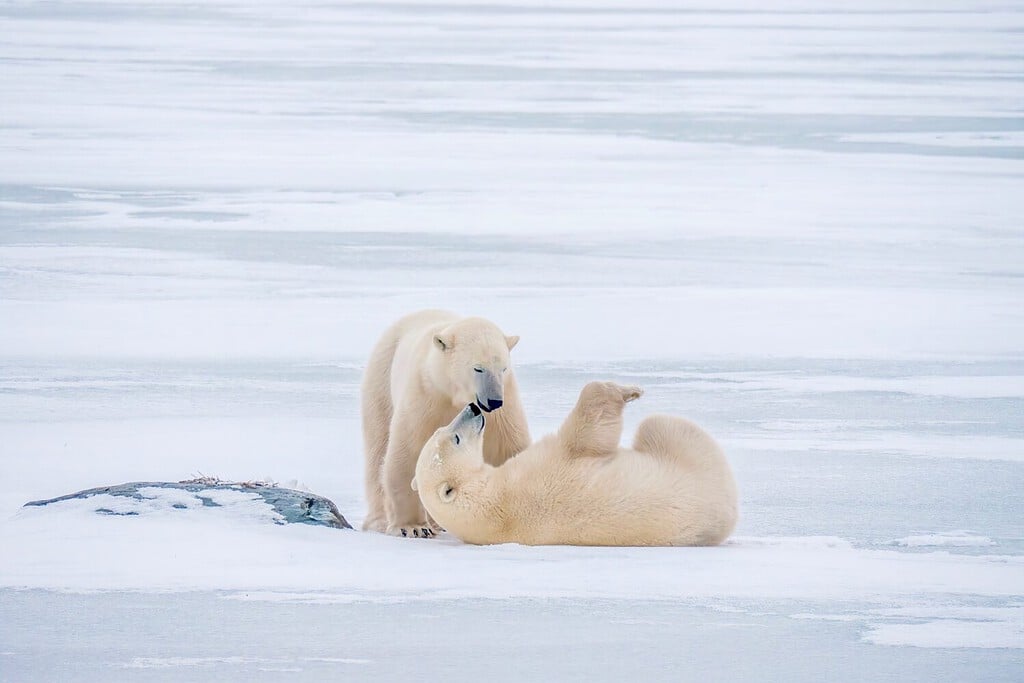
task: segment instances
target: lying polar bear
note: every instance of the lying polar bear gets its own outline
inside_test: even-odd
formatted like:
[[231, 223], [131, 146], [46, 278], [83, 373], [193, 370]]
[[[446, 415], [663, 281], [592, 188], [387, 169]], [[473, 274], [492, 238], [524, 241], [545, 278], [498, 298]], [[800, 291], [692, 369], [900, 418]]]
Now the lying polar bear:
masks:
[[731, 470], [718, 444], [696, 424], [678, 417], [650, 416], [639, 425], [632, 449], [620, 448], [623, 406], [643, 394], [639, 388], [594, 381], [583, 388], [575, 407], [556, 434], [548, 435], [496, 468], [485, 463], [482, 454], [484, 418], [477, 406], [470, 403], [449, 425], [439, 428], [425, 444], [419, 456], [412, 484], [427, 511], [439, 524], [464, 541], [472, 544], [517, 543], [532, 545], [675, 546], [718, 545], [730, 535], [737, 521], [737, 491]]

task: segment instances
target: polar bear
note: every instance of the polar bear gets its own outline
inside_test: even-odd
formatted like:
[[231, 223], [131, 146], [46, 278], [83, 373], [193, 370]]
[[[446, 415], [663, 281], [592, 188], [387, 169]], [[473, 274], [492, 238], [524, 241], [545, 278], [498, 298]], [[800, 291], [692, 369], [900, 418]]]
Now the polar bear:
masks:
[[632, 449], [620, 448], [623, 406], [643, 394], [639, 388], [607, 382], [593, 382], [583, 387], [576, 405], [557, 433], [545, 437], [497, 468], [482, 459], [485, 419], [476, 405], [469, 405], [448, 425], [437, 430], [420, 451], [413, 485], [427, 510], [438, 523], [464, 541], [472, 544], [517, 543], [532, 545], [668, 546], [718, 545], [730, 535], [737, 521], [737, 491], [730, 467], [717, 443], [695, 423], [678, 417], [650, 416], [639, 425]]
[[493, 323], [482, 318], [464, 318], [446, 311], [426, 310], [405, 316], [386, 330], [372, 352], [362, 383], [362, 420], [365, 449], [365, 479], [368, 513], [362, 528], [402, 536], [432, 536], [435, 530], [415, 493], [410, 488], [419, 451], [437, 428], [447, 424], [471, 401], [492, 414], [490, 428], [481, 445], [484, 461], [497, 466], [529, 445], [530, 439], [515, 376], [510, 365], [510, 352], [519, 340], [519, 336], [507, 336]]

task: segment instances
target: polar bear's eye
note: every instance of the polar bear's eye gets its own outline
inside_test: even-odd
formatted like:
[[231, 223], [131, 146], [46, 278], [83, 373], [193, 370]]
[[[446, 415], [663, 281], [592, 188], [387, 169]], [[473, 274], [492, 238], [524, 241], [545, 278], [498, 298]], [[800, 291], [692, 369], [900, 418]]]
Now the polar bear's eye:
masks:
[[477, 366], [473, 368], [475, 372], [479, 373], [483, 373], [484, 371], [483, 367]]
[[455, 445], [459, 445], [461, 440], [458, 434], [454, 434], [453, 439]]
[[447, 502], [451, 501], [454, 497], [454, 488], [446, 482], [441, 484], [438, 490], [439, 496], [443, 502]]

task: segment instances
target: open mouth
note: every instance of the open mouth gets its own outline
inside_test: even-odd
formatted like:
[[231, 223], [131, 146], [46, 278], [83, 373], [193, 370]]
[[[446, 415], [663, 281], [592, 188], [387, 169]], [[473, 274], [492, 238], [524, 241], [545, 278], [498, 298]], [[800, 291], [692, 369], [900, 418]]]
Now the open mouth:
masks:
[[483, 411], [484, 413], [488, 413], [492, 412], [492, 409], [487, 407], [486, 402], [483, 402], [478, 398], [476, 402], [469, 404], [475, 415], [479, 415]]

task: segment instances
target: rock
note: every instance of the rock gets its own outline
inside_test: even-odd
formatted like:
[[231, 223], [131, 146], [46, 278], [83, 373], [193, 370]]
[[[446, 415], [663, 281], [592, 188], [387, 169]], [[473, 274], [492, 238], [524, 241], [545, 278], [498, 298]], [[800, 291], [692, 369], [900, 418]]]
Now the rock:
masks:
[[[182, 500], [171, 503], [168, 507], [185, 510], [194, 507], [225, 507], [223, 492], [254, 494], [272, 507], [274, 512], [273, 522], [278, 524], [297, 523], [325, 526], [342, 529], [352, 528], [331, 500], [315, 494], [279, 487], [271, 483], [257, 482], [226, 482], [216, 479], [205, 477], [200, 479], [178, 482], [134, 482], [85, 490], [51, 499], [28, 502], [25, 506], [43, 506], [64, 501], [89, 498], [100, 495], [122, 497], [140, 503], [151, 503], [159, 497], [146, 489], [163, 489], [169, 492], [180, 491], [186, 494]], [[95, 511], [100, 514], [133, 516], [140, 514], [141, 506], [99, 506]]]

